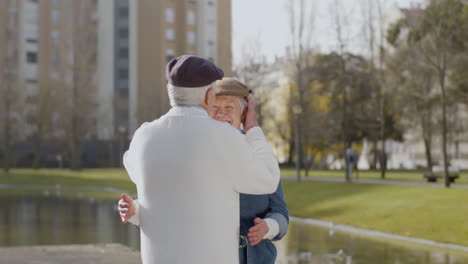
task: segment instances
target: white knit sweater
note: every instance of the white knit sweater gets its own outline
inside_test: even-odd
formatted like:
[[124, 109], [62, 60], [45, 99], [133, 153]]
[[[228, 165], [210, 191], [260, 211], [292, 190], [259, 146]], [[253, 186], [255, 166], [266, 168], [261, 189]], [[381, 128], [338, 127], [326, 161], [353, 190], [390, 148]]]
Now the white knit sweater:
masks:
[[239, 212], [239, 193], [254, 194], [263, 194], [272, 193], [276, 190], [279, 180], [279, 168], [271, 148], [266, 141], [262, 131], [258, 126], [250, 129], [245, 136], [227, 124], [212, 120], [203, 109], [196, 107], [174, 107], [164, 116], [157, 120], [143, 125], [136, 131], [130, 146], [124, 157], [124, 164], [132, 180], [137, 186], [139, 201], [139, 209], [141, 233], [141, 251], [143, 263], [205, 264], [209, 263], [238, 264]]

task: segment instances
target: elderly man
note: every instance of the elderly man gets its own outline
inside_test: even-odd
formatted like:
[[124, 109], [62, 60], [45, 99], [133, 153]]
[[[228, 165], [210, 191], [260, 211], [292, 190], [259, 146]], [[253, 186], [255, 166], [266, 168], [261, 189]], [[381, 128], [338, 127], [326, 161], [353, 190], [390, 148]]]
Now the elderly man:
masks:
[[199, 57], [184, 55], [176, 58], [169, 62], [166, 68], [166, 76], [168, 80], [168, 93], [172, 108], [167, 114], [152, 122], [143, 124], [135, 133], [130, 146], [124, 157], [124, 164], [132, 181], [136, 184], [139, 197], [139, 217], [141, 232], [141, 251], [143, 263], [238, 263], [239, 229], [239, 193], [258, 194], [273, 193], [277, 188], [279, 180], [279, 166], [257, 122], [252, 100], [250, 100], [244, 123], [245, 137], [232, 127], [209, 118], [207, 111], [213, 108], [215, 100], [212, 84], [223, 77], [223, 71], [207, 60]]
[[[274, 264], [276, 257], [276, 249], [274, 245], [271, 241], [283, 238], [287, 231], [289, 222], [288, 209], [283, 197], [283, 191], [280, 183], [275, 193], [266, 195], [258, 195], [240, 194], [240, 235], [239, 258], [240, 264]], [[241, 125], [247, 109], [247, 99], [249, 95], [249, 89], [246, 85], [235, 79], [226, 77], [215, 83], [216, 100], [214, 108], [209, 114], [213, 119], [223, 122], [228, 123], [242, 133]], [[138, 202], [127, 195], [123, 195], [122, 199], [118, 202], [118, 207], [123, 223], [128, 221], [134, 224], [138, 224]], [[229, 138], [224, 139], [229, 141]]]

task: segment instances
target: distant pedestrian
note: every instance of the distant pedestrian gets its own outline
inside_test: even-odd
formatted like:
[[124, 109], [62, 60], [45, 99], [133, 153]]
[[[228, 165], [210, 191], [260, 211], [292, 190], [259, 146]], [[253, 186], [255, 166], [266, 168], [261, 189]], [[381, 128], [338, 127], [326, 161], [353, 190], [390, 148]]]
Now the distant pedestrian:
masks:
[[353, 170], [356, 166], [357, 167], [358, 156], [355, 150], [350, 147], [352, 146], [350, 146], [346, 149], [345, 154], [345, 158], [348, 165], [346, 168], [347, 171], [346, 172], [347, 179], [351, 180], [353, 177]]

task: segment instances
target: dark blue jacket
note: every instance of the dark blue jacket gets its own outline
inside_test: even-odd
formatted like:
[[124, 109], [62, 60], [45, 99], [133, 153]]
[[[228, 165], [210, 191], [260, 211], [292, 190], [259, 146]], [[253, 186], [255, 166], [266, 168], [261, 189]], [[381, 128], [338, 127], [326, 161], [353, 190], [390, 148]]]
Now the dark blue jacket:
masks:
[[[275, 241], [281, 239], [287, 232], [289, 221], [288, 210], [285, 202], [281, 183], [280, 183], [275, 193], [268, 195], [254, 195], [240, 194], [240, 235], [247, 236], [249, 229], [254, 225], [253, 221], [255, 217], [266, 218], [271, 218], [278, 222], [280, 232], [273, 240]], [[274, 264], [277, 255], [276, 248], [270, 240], [263, 240], [255, 246], [248, 245], [246, 248], [239, 248], [239, 252], [240, 264]]]

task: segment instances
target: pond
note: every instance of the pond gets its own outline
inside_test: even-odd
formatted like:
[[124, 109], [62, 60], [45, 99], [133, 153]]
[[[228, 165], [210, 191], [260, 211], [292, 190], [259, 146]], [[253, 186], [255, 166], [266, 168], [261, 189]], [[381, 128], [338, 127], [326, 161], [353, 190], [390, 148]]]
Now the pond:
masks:
[[[120, 243], [135, 249], [139, 249], [139, 232], [134, 226], [122, 224], [119, 219], [115, 201], [90, 198], [65, 198], [47, 193], [41, 196], [19, 196], [15, 195], [1, 196], [2, 200], [0, 208], [0, 247], [11, 246], [103, 243]], [[468, 254], [456, 251], [450, 251], [437, 248], [380, 239], [378, 240], [342, 232], [334, 232], [327, 228], [319, 227], [300, 222], [291, 222], [288, 234], [283, 240], [277, 243], [278, 253], [278, 264], [304, 264], [308, 263], [361, 264], [457, 264], [468, 263]]]

